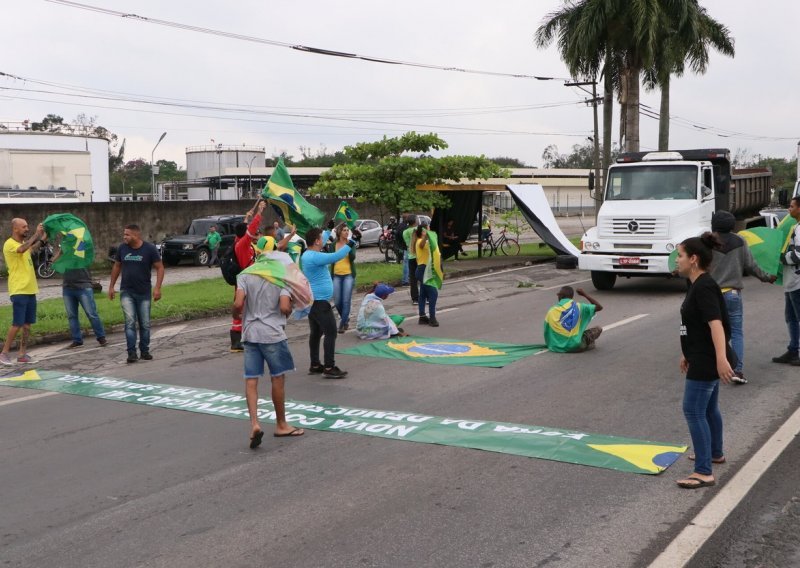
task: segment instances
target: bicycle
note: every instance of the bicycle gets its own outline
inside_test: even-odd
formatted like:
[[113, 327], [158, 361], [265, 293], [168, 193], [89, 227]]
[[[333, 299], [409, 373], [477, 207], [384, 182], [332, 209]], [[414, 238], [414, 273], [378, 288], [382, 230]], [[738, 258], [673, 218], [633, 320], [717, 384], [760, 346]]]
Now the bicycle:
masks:
[[515, 256], [520, 254], [520, 245], [516, 239], [507, 236], [505, 228], [501, 230], [499, 238], [495, 239], [491, 231], [483, 241], [484, 250], [488, 249], [488, 256], [498, 254], [498, 249], [503, 255], [510, 256]]
[[37, 275], [38, 274], [40, 278], [48, 279], [54, 275], [55, 271], [53, 267], [54, 249], [49, 243], [45, 243], [36, 253], [35, 262]]

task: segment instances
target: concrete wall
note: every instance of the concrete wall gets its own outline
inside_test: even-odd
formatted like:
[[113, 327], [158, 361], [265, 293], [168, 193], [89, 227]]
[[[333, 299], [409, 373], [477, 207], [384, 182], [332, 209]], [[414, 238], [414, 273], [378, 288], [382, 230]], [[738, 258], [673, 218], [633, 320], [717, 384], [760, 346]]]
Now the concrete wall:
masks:
[[[192, 219], [209, 215], [244, 214], [253, 201], [226, 201], [115, 202], [103, 203], [4, 205], [0, 208], [0, 239], [4, 242], [11, 235], [10, 222], [12, 218], [19, 217], [26, 219], [32, 230], [49, 215], [57, 213], [72, 213], [86, 222], [94, 239], [97, 258], [104, 258], [109, 246], [121, 243], [123, 226], [133, 223], [140, 224], [144, 240], [159, 242], [167, 235], [183, 233]], [[333, 216], [341, 200], [335, 199], [318, 199], [310, 198], [310, 202], [322, 210], [329, 218]], [[375, 205], [353, 203], [361, 218], [369, 218], [381, 221], [380, 212]], [[265, 214], [266, 220], [270, 222], [276, 218], [271, 208], [267, 207]], [[0, 254], [0, 265], [4, 263]]]

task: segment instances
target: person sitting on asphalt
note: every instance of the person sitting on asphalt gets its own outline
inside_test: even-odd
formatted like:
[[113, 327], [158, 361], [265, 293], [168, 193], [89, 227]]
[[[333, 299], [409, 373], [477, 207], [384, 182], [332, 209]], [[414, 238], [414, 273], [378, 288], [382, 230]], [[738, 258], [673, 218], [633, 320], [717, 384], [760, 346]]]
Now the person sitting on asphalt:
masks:
[[557, 294], [558, 303], [549, 309], [546, 315], [544, 323], [544, 336], [546, 345], [550, 351], [564, 353], [576, 353], [590, 350], [595, 347], [595, 342], [602, 332], [602, 327], [593, 327], [586, 329], [596, 313], [603, 309], [602, 305], [580, 288], [576, 290], [578, 294], [588, 300], [589, 304], [574, 302], [574, 296], [575, 292], [571, 286], [563, 286]]
[[386, 339], [391, 337], [407, 335], [402, 328], [398, 328], [393, 317], [402, 320], [399, 316], [387, 316], [383, 302], [396, 290], [387, 284], [379, 283], [374, 286], [372, 291], [365, 296], [358, 313], [356, 330], [358, 338], [367, 340], [372, 339]]

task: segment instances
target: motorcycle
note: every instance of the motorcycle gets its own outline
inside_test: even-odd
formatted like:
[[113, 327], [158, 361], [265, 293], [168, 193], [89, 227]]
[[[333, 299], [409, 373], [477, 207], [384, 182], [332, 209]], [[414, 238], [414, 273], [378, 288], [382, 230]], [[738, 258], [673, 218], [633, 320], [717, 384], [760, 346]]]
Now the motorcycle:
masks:
[[55, 255], [54, 249], [49, 243], [45, 243], [36, 253], [34, 262], [37, 275], [44, 279], [49, 279], [54, 275], [55, 271], [53, 267], [53, 259]]

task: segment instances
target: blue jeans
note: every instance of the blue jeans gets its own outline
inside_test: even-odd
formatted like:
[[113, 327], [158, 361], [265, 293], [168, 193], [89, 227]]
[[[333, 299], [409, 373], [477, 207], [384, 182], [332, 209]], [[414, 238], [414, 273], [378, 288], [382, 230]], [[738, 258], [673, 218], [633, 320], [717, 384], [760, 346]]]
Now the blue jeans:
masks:
[[351, 273], [350, 275], [333, 275], [333, 301], [341, 320], [340, 327], [342, 328], [349, 324], [353, 289], [354, 285], [354, 278]]
[[796, 354], [800, 348], [800, 289], [794, 291], [785, 293], [785, 319], [788, 328], [790, 341], [787, 350]]
[[417, 265], [416, 272], [416, 278], [419, 283], [419, 295], [418, 312], [420, 317], [425, 316], [425, 305], [427, 300], [429, 308], [429, 315], [431, 319], [435, 319], [435, 313], [438, 296], [438, 289], [432, 286], [423, 283], [426, 265]]
[[403, 267], [402, 271], [401, 284], [405, 285], [409, 284], [409, 254], [407, 248], [405, 251], [404, 249]]
[[68, 319], [70, 331], [73, 342], [78, 343], [83, 343], [81, 328], [79, 318], [78, 305], [82, 307], [91, 325], [95, 336], [99, 340], [105, 338], [104, 328], [98, 314], [92, 288], [77, 289], [69, 288], [64, 288], [62, 292], [64, 304]]
[[719, 380], [707, 381], [701, 381], [686, 379], [683, 403], [683, 412], [687, 422], [690, 433], [695, 454], [695, 461], [694, 472], [705, 475], [712, 475], [712, 458], [719, 458], [723, 456], [723, 426], [722, 417], [718, 404]]
[[743, 372], [744, 345], [743, 336], [743, 305], [741, 295], [741, 291], [734, 290], [723, 293], [729, 317], [731, 336], [730, 340], [732, 349], [736, 353], [738, 360], [734, 372]]
[[136, 346], [137, 324], [139, 333], [139, 348], [142, 353], [148, 353], [150, 341], [150, 322], [151, 294], [138, 294], [127, 291], [122, 291], [120, 295], [120, 301], [124, 316], [124, 323], [127, 347], [128, 352], [136, 352]]

